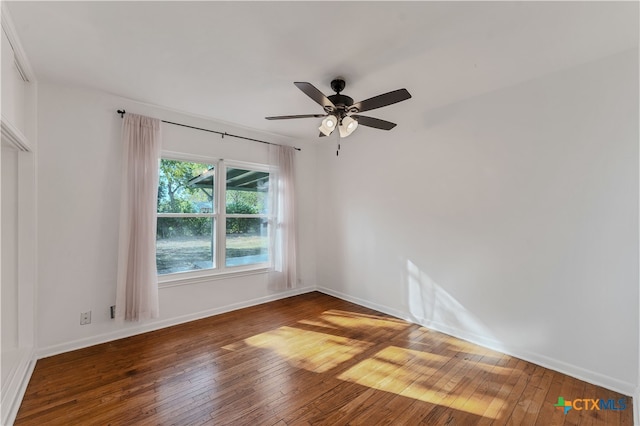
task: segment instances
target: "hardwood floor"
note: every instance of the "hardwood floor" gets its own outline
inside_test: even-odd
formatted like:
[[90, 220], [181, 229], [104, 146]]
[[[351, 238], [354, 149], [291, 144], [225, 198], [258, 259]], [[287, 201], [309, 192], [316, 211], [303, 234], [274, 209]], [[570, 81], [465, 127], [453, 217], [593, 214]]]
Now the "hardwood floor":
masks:
[[[632, 425], [631, 398], [572, 378], [554, 371], [438, 333], [320, 293], [310, 293], [84, 349], [38, 360], [16, 420], [17, 425], [190, 425], [194, 424], [269, 425], [345, 424], [444, 425]], [[582, 399], [624, 400], [627, 408], [623, 410], [571, 410], [565, 415], [562, 409], [554, 406], [561, 395], [567, 401]]]

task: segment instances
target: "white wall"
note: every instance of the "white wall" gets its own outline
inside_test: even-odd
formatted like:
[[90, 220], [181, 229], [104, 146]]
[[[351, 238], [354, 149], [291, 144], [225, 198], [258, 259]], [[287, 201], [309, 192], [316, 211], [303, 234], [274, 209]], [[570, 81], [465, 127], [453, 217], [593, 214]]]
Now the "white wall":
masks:
[[[38, 222], [40, 233], [38, 248], [39, 266], [39, 307], [38, 330], [40, 357], [147, 330], [282, 296], [268, 288], [265, 274], [213, 280], [188, 285], [160, 288], [161, 319], [143, 324], [119, 324], [109, 318], [109, 307], [115, 303], [115, 290], [120, 187], [121, 145], [120, 137], [121, 119], [115, 110], [122, 109], [163, 119], [264, 140], [294, 144], [293, 141], [278, 141], [276, 137], [148, 106], [104, 93], [50, 84], [41, 84], [39, 96], [39, 140]], [[163, 124], [163, 149], [172, 151], [246, 161], [267, 162], [267, 145], [175, 126]], [[300, 220], [300, 287], [315, 287], [315, 261], [313, 197], [305, 194], [314, 192], [315, 166], [315, 148], [300, 141], [294, 143], [304, 149], [296, 154]], [[92, 310], [92, 324], [79, 326], [79, 313]]]
[[389, 133], [364, 128], [343, 142], [339, 158], [331, 145], [319, 150], [317, 169], [324, 171], [318, 181], [318, 284], [327, 291], [504, 351], [632, 395], [637, 383], [638, 367], [638, 50], [633, 50], [431, 111], [415, 111], [419, 127], [411, 128], [402, 122]]

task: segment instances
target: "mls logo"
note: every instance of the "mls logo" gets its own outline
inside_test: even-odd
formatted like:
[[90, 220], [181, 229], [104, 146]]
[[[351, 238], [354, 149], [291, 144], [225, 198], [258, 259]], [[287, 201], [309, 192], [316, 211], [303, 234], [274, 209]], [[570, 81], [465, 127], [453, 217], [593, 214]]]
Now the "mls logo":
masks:
[[616, 401], [612, 399], [605, 400], [603, 399], [575, 399], [572, 401], [567, 401], [562, 397], [558, 397], [558, 401], [554, 406], [560, 409], [562, 409], [565, 415], [572, 409], [577, 411], [588, 410], [609, 410], [620, 411], [626, 409], [626, 400], [623, 398]]

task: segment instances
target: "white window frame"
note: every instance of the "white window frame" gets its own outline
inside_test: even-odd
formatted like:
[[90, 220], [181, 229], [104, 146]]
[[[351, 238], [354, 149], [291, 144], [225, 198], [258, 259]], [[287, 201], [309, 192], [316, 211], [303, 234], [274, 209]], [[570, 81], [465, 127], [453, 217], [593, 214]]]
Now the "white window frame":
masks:
[[158, 282], [161, 287], [166, 287], [207, 281], [232, 277], [265, 273], [272, 267], [273, 257], [272, 252], [268, 254], [269, 261], [247, 265], [231, 266], [226, 266], [226, 218], [267, 218], [267, 235], [270, 240], [272, 230], [273, 218], [270, 214], [226, 214], [226, 171], [228, 167], [270, 172], [268, 165], [256, 163], [232, 160], [226, 160], [219, 158], [188, 154], [171, 151], [162, 151], [161, 159], [210, 164], [214, 166], [214, 204], [212, 212], [206, 214], [168, 213], [156, 214], [156, 218], [161, 217], [198, 217], [207, 216], [213, 218], [212, 228], [214, 245], [214, 268], [194, 271], [187, 271], [158, 275]]

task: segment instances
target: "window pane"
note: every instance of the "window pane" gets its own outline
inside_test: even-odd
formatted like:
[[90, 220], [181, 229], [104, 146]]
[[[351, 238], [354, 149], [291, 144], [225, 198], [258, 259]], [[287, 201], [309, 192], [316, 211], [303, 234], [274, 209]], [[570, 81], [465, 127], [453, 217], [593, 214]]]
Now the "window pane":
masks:
[[199, 163], [187, 162], [175, 160], [162, 159], [160, 163], [159, 172], [158, 203], [158, 213], [213, 213], [214, 185], [214, 165]]
[[269, 260], [268, 253], [268, 246], [269, 246], [267, 226], [268, 222], [266, 218], [226, 218], [226, 266], [236, 266], [267, 262]]
[[184, 218], [158, 217], [157, 226], [156, 262], [159, 275], [172, 273], [214, 268], [213, 255], [214, 242], [212, 230], [213, 218], [208, 217]]
[[268, 205], [269, 173], [260, 171], [235, 168], [227, 168], [226, 179], [226, 214], [268, 214]]

